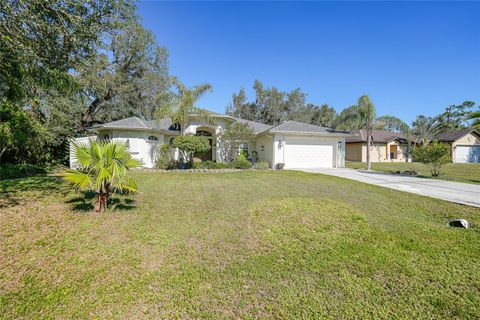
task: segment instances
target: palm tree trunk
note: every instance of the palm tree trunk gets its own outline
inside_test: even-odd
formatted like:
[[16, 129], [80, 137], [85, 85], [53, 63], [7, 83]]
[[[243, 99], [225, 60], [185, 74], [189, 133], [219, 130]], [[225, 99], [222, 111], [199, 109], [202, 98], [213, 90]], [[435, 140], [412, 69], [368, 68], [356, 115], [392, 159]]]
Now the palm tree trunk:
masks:
[[371, 142], [372, 137], [372, 133], [370, 128], [368, 129], [367, 130], [367, 166], [367, 171], [369, 171], [371, 170], [370, 147], [371, 149], [372, 140]]
[[95, 204], [95, 212], [98, 213], [102, 211], [102, 195], [101, 193], [97, 193], [97, 196]]

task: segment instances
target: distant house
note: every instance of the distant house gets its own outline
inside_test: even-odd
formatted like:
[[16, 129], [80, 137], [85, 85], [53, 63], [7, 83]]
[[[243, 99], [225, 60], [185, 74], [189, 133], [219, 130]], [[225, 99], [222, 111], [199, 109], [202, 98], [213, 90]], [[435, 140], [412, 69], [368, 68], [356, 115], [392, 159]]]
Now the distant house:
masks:
[[452, 162], [459, 163], [480, 163], [480, 132], [477, 130], [469, 128], [469, 129], [447, 132], [435, 136], [435, 140], [442, 142], [448, 143], [451, 147], [451, 154]]
[[[373, 130], [372, 135], [372, 144], [370, 156], [371, 162], [400, 162], [411, 161], [408, 150], [407, 138], [402, 133], [393, 132], [382, 130]], [[357, 134], [357, 136], [346, 138], [346, 153], [345, 157], [347, 161], [367, 162], [367, 130], [357, 130], [352, 132]]]
[[[254, 135], [254, 140], [240, 147], [251, 155], [255, 152], [259, 161], [267, 161], [270, 167], [275, 168], [281, 163], [287, 168], [343, 167], [345, 159], [345, 138], [353, 135], [349, 132], [337, 131], [332, 129], [295, 121], [289, 121], [273, 126], [251, 121], [235, 118], [228, 115], [212, 113], [211, 117], [214, 123], [206, 123], [201, 117], [191, 114], [190, 125], [185, 129], [185, 133], [189, 135], [205, 136], [209, 140], [211, 149], [202, 156], [202, 160], [221, 162], [225, 161], [219, 139], [228, 124], [234, 122], [245, 123], [251, 128]], [[146, 120], [136, 117], [132, 117], [116, 121], [92, 126], [89, 130], [94, 136], [75, 139], [87, 143], [92, 139], [114, 140], [127, 142], [134, 158], [142, 161], [144, 168], [154, 168], [159, 146], [165, 144], [171, 145], [172, 140], [180, 134], [180, 127], [169, 119], [163, 119], [159, 122]], [[179, 151], [171, 147], [172, 159], [179, 160]], [[72, 147], [70, 161], [70, 167], [76, 167]]]

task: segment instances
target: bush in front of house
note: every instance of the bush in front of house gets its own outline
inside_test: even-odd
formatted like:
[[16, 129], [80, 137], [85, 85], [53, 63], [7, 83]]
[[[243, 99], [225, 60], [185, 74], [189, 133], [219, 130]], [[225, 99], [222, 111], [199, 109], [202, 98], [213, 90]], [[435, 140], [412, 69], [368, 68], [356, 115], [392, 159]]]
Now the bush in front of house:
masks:
[[242, 169], [247, 169], [251, 167], [251, 162], [247, 160], [244, 154], [239, 154], [236, 158], [236, 159], [231, 162], [231, 164], [233, 168]]
[[168, 169], [172, 160], [171, 158], [170, 147], [168, 144], [164, 144], [159, 147], [158, 154], [155, 164], [156, 169]]
[[440, 143], [435, 141], [427, 145], [419, 146], [414, 148], [412, 154], [415, 160], [427, 165], [430, 170], [431, 176], [436, 177], [440, 175], [442, 166], [447, 163], [451, 162], [450, 151], [450, 146], [444, 143]]
[[179, 149], [181, 153], [183, 159], [191, 165], [192, 167], [193, 163], [193, 158], [194, 154], [201, 154], [207, 152], [211, 147], [208, 138], [201, 136], [191, 136], [181, 135], [174, 138], [172, 142], [172, 146]]
[[209, 161], [194, 163], [193, 168], [196, 169], [223, 169], [232, 168], [232, 166], [230, 164], [217, 162], [207, 160]]
[[259, 170], [268, 170], [269, 168], [269, 163], [265, 161], [261, 161], [256, 163], [252, 166], [252, 169]]

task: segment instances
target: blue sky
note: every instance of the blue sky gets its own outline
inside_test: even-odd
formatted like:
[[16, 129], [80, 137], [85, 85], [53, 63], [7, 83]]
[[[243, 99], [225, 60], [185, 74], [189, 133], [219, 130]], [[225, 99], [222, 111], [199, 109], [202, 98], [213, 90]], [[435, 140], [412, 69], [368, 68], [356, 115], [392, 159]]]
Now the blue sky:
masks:
[[339, 110], [355, 103], [360, 94], [368, 94], [376, 105], [378, 115], [393, 114], [410, 123], [417, 114], [434, 115], [442, 111], [445, 106], [471, 100], [480, 103], [480, 2], [174, 2], [142, 1], [138, 7], [145, 27], [153, 31], [160, 45], [167, 47], [170, 55], [170, 72], [189, 86], [205, 82], [213, 85], [214, 91], [203, 98], [198, 105], [213, 111], [223, 112], [230, 101], [232, 93], [244, 87], [250, 98], [255, 97], [252, 87], [254, 79], [260, 79], [267, 87], [274, 86], [288, 91], [299, 87], [308, 94], [307, 101], [316, 104], [327, 103]]

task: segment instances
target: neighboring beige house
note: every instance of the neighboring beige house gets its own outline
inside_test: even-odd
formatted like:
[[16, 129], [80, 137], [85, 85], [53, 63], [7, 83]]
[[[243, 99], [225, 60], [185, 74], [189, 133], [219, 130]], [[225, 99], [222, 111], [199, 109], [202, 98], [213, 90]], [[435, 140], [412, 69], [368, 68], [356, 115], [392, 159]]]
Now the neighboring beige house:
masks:
[[443, 133], [436, 136], [435, 139], [436, 141], [448, 143], [451, 147], [451, 154], [452, 162], [459, 163], [480, 163], [480, 132], [477, 130], [469, 128], [467, 129]]
[[[186, 134], [206, 136], [210, 141], [211, 149], [202, 156], [203, 160], [224, 162], [222, 148], [219, 142], [221, 134], [228, 124], [234, 122], [246, 123], [252, 130], [255, 139], [246, 145], [242, 146], [251, 156], [254, 150], [258, 155], [258, 161], [267, 161], [270, 167], [276, 168], [280, 162], [288, 169], [301, 168], [334, 167], [344, 167], [345, 161], [345, 137], [354, 136], [350, 133], [295, 121], [288, 121], [275, 126], [244, 120], [221, 114], [211, 113], [212, 126], [211, 120], [207, 123], [199, 117], [192, 114], [190, 124], [185, 130]], [[164, 119], [159, 122], [146, 120], [136, 117], [129, 118], [93, 126], [89, 129], [95, 136], [75, 139], [79, 141], [87, 142], [92, 139], [107, 139], [123, 141], [127, 141], [134, 158], [142, 161], [144, 167], [149, 168], [154, 167], [159, 146], [163, 144], [171, 144], [172, 139], [180, 134], [180, 127], [172, 123], [170, 119]], [[171, 148], [172, 158], [178, 161], [179, 157], [178, 150]], [[70, 164], [71, 168], [76, 166], [75, 159], [71, 155]]]
[[[399, 162], [412, 161], [408, 153], [408, 146], [406, 137], [403, 134], [399, 133], [382, 130], [373, 130], [372, 135], [372, 143], [370, 156], [371, 162]], [[345, 157], [347, 161], [367, 162], [367, 134], [366, 130], [357, 130], [352, 133], [358, 134], [355, 137], [346, 137], [346, 153]]]

